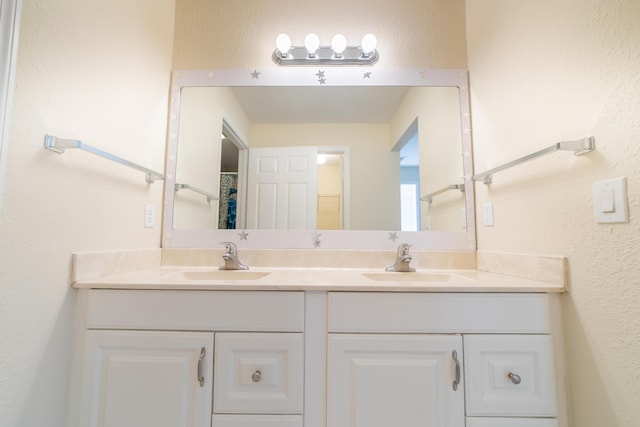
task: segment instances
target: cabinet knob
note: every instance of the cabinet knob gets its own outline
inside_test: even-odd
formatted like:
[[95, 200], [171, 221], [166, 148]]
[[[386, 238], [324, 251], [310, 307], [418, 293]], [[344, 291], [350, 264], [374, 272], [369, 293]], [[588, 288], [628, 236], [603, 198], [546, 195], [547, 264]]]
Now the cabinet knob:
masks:
[[508, 372], [508, 377], [512, 382], [513, 384], [517, 384], [516, 385], [521, 383], [521, 378], [519, 375], [510, 372], [509, 374]]
[[260, 370], [256, 370], [252, 375], [252, 378], [251, 376], [252, 381], [256, 383], [260, 382], [262, 378], [262, 374]]

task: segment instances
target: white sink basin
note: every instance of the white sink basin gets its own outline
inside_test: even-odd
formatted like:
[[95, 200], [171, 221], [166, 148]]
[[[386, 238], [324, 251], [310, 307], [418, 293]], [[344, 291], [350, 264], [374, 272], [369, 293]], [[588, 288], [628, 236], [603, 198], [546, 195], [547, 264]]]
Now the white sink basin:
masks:
[[270, 272], [262, 272], [246, 270], [196, 270], [194, 271], [185, 271], [170, 275], [168, 278], [175, 280], [208, 280], [231, 281], [235, 280], [239, 281], [248, 280], [258, 280], [270, 274]]
[[396, 282], [465, 282], [469, 281], [461, 276], [447, 273], [437, 273], [415, 272], [382, 272], [378, 273], [362, 273], [362, 275], [368, 279], [375, 281]]

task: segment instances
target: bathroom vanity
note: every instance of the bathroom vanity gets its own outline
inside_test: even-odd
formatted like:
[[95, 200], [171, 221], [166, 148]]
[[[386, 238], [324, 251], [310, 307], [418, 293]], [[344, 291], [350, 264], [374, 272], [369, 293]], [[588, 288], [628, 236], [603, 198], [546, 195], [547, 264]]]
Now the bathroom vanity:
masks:
[[136, 271], [83, 278], [82, 266], [76, 266], [74, 287], [78, 289], [77, 328], [71, 412], [72, 426], [344, 427], [348, 426], [567, 427], [559, 299], [566, 286], [471, 269], [419, 269], [414, 273], [393, 273], [365, 268], [260, 268], [231, 272], [203, 266], [161, 265]]

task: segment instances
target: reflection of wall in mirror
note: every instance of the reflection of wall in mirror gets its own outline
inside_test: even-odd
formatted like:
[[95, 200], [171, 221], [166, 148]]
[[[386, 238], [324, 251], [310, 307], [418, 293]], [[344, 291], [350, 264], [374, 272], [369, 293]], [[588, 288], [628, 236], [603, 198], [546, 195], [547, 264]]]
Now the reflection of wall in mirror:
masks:
[[[395, 143], [417, 117], [420, 152], [420, 183], [421, 195], [427, 194], [452, 184], [460, 184], [463, 180], [463, 171], [459, 95], [458, 87], [414, 87], [407, 94], [392, 121], [390, 129]], [[464, 194], [459, 191], [450, 191], [434, 197], [432, 204], [421, 202], [421, 219], [422, 229], [428, 228], [435, 231], [458, 231], [462, 227], [460, 210], [464, 207]]]
[[[228, 88], [218, 87], [188, 87], [181, 90], [176, 182], [189, 184], [215, 195], [219, 195], [219, 188], [221, 139], [223, 118], [233, 124], [235, 133], [246, 136], [248, 128], [248, 121], [244, 112]], [[174, 227], [181, 229], [218, 229], [218, 201], [207, 202], [204, 196], [188, 190], [182, 190], [176, 193], [174, 209], [175, 213]]]
[[318, 203], [317, 228], [321, 230], [337, 230], [342, 229], [341, 218], [342, 213], [341, 209], [342, 185], [342, 166], [339, 159], [335, 161], [323, 164], [318, 164]]
[[278, 147], [290, 145], [301, 146], [334, 146], [349, 147], [350, 157], [350, 228], [354, 230], [398, 230], [400, 226], [400, 189], [399, 154], [390, 150], [390, 137], [389, 126], [384, 124], [254, 124], [251, 129], [251, 147]]

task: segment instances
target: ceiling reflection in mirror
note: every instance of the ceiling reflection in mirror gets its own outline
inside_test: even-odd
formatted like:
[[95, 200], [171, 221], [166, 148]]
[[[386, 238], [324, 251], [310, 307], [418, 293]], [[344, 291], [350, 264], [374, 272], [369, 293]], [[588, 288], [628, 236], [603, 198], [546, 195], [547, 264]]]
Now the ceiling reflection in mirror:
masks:
[[[430, 232], [451, 235], [466, 249], [474, 245], [470, 196], [465, 190], [465, 177], [471, 174], [466, 72], [458, 70], [440, 70], [442, 77], [424, 78], [424, 72], [414, 71], [409, 77], [372, 79], [373, 73], [358, 68], [350, 72], [357, 80], [340, 70], [343, 80], [333, 86], [325, 74], [323, 83], [259, 76], [246, 72], [244, 81], [240, 70], [221, 79], [220, 72], [181, 71], [174, 73], [167, 164], [168, 175], [163, 238], [163, 246], [184, 246], [176, 243], [183, 235], [198, 236], [199, 246], [209, 246], [203, 241], [231, 236], [243, 240], [250, 231], [255, 238], [274, 230], [300, 236], [324, 234], [329, 237], [350, 231], [376, 232], [395, 243], [394, 234], [413, 233], [412, 240], [429, 237]], [[307, 248], [314, 239], [299, 245]]]

